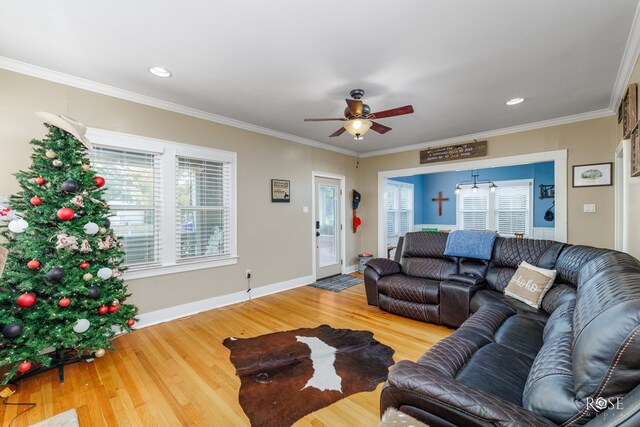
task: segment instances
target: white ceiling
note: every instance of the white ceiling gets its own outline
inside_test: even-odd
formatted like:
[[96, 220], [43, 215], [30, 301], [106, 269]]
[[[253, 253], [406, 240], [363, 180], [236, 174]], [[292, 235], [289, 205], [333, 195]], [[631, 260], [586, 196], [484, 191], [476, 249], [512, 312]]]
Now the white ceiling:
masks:
[[[316, 1], [284, 0], [211, 1], [115, 0], [99, 2], [82, 0], [0, 1], [0, 65], [40, 76], [42, 72], [17, 61], [128, 91], [174, 104], [202, 111], [199, 116], [217, 115], [291, 135], [293, 139], [308, 139], [364, 154], [571, 116], [586, 117], [611, 113], [638, 53], [626, 51], [639, 0], [546, 0], [524, 1], [502, 0], [424, 0], [348, 2], [333, 0]], [[363, 141], [355, 141], [346, 133], [336, 139], [327, 137], [340, 126], [339, 122], [304, 123], [304, 117], [340, 117], [345, 106], [344, 99], [352, 88], [365, 88], [365, 101], [375, 111], [412, 103], [415, 114], [379, 120], [394, 130], [383, 136], [370, 131]], [[153, 77], [146, 69], [157, 64], [174, 72], [170, 80]], [[525, 103], [509, 108], [504, 102], [513, 97], [526, 97]], [[81, 86], [87, 83], [66, 77], [62, 80]]]

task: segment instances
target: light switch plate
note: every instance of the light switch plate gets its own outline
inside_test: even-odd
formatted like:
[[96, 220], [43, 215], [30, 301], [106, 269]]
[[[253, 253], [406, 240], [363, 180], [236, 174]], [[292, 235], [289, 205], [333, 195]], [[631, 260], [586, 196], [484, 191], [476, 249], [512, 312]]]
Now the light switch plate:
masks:
[[583, 208], [584, 213], [595, 213], [596, 211], [596, 204], [585, 204], [584, 203]]
[[307, 206], [303, 206], [302, 210], [305, 214], [309, 212], [309, 207]]

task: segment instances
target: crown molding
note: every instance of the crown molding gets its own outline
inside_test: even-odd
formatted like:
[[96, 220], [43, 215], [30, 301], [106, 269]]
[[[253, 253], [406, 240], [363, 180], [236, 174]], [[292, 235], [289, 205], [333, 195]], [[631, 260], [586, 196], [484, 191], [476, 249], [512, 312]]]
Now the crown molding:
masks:
[[416, 150], [429, 148], [431, 147], [456, 143], [468, 142], [477, 139], [482, 139], [543, 128], [599, 118], [609, 116], [614, 114], [613, 110], [605, 109], [542, 121], [499, 129], [478, 133], [459, 136], [400, 147], [390, 149], [378, 150], [360, 154], [359, 158], [364, 158]]
[[612, 112], [616, 112], [619, 105], [627, 89], [628, 84], [640, 53], [640, 4], [638, 4], [627, 41], [612, 93], [609, 108]]
[[301, 144], [352, 156], [358, 157], [358, 153], [355, 151], [327, 144], [260, 126], [181, 105], [107, 85], [64, 73], [59, 72], [29, 64], [4, 57], [0, 57], [0, 68], [22, 74], [109, 96], [149, 106], [213, 122]]

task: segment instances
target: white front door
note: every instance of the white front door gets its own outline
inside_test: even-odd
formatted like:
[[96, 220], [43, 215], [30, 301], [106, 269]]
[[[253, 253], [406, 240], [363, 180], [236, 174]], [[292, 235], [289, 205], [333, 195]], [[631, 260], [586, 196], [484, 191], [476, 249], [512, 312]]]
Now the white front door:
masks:
[[342, 273], [342, 263], [341, 244], [340, 240], [342, 225], [340, 211], [340, 181], [335, 179], [315, 177], [315, 210], [316, 208], [315, 217], [316, 221], [315, 226], [316, 276], [316, 280], [326, 277]]

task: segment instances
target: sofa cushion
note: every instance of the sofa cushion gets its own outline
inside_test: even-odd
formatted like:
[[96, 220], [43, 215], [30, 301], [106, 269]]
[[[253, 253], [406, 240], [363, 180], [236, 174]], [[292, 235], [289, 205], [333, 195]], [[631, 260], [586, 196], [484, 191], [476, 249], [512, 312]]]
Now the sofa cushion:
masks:
[[547, 313], [552, 314], [559, 307], [570, 301], [574, 301], [576, 297], [576, 288], [573, 286], [568, 284], [556, 283], [552, 287], [543, 298], [541, 308]]
[[547, 339], [537, 355], [530, 372], [523, 393], [523, 407], [560, 424], [568, 420], [578, 412], [579, 408], [575, 401], [574, 382], [572, 367], [572, 358], [571, 354], [572, 334], [570, 330], [553, 335]]
[[615, 265], [594, 275], [584, 282], [580, 283], [573, 318], [573, 370], [575, 381], [576, 399], [583, 400], [589, 397], [606, 397], [623, 395], [640, 383], [640, 305], [640, 269], [631, 268], [625, 265]]
[[578, 282], [578, 272], [582, 266], [592, 259], [611, 251], [606, 249], [580, 245], [570, 245], [563, 248], [558, 257], [555, 268], [557, 272], [557, 276], [556, 281], [559, 283], [567, 283], [576, 286]]
[[527, 356], [533, 360], [543, 344], [543, 334], [545, 323], [542, 319], [524, 314], [515, 314], [507, 319], [499, 330], [495, 334], [495, 342], [504, 346], [512, 350]]
[[520, 313], [525, 313], [530, 316], [533, 316], [545, 322], [549, 315], [541, 309], [535, 309], [520, 301], [514, 299], [494, 290], [480, 290], [473, 295], [470, 304], [470, 311], [473, 313], [477, 312], [483, 305], [499, 305]]
[[527, 377], [533, 363], [534, 359], [510, 348], [496, 343], [491, 343], [479, 349], [454, 378], [464, 384], [518, 405], [522, 406], [522, 396]]
[[438, 304], [439, 300], [439, 296], [440, 282], [435, 280], [426, 279], [406, 276], [402, 274], [387, 276], [380, 278], [378, 285], [379, 292], [393, 298], [406, 301], [427, 304]]
[[439, 306], [435, 304], [426, 304], [396, 299], [383, 294], [379, 294], [378, 305], [380, 309], [392, 313], [397, 314], [401, 316], [430, 323], [438, 324], [440, 323]]
[[543, 336], [543, 341], [546, 342], [559, 335], [572, 333], [573, 317], [575, 305], [575, 299], [570, 301], [569, 301], [554, 311], [550, 316], [544, 327]]
[[539, 267], [547, 269], [553, 269], [558, 255], [564, 244], [554, 241], [497, 237], [486, 277], [488, 288], [501, 292], [505, 289], [522, 260], [530, 264]]
[[505, 295], [512, 297], [536, 309], [540, 307], [542, 299], [553, 283], [556, 275], [556, 271], [541, 268], [531, 265], [525, 261], [522, 261], [504, 291]]
[[425, 278], [436, 280], [445, 280], [452, 274], [457, 272], [456, 259], [444, 256], [444, 252], [447, 240], [448, 233], [440, 232], [411, 232], [405, 234], [400, 262], [404, 275]]

